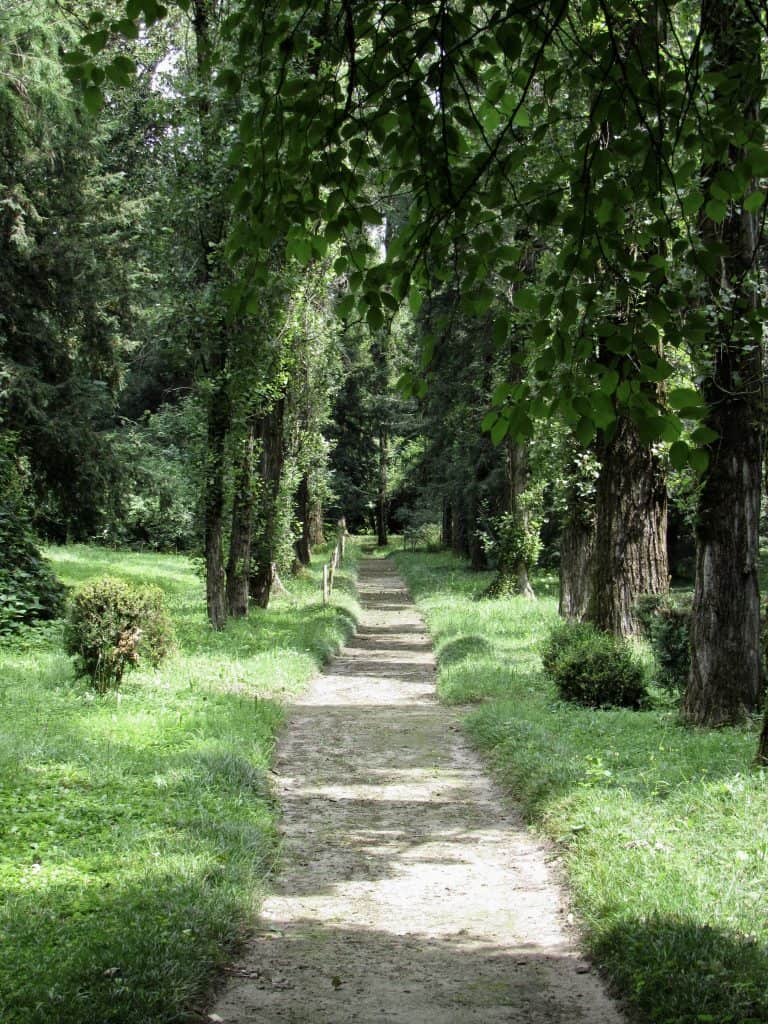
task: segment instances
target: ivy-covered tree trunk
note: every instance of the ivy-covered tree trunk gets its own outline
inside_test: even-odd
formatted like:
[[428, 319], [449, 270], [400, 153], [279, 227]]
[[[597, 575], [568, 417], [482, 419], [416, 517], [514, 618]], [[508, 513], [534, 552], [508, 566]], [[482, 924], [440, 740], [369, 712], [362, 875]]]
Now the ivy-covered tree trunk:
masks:
[[503, 512], [497, 523], [496, 547], [498, 555], [498, 563], [496, 576], [487, 591], [487, 596], [494, 597], [518, 594], [534, 601], [535, 596], [529, 577], [529, 568], [524, 552], [527, 546], [524, 540], [531, 526], [529, 510], [524, 506], [524, 495], [529, 477], [527, 455], [523, 447], [508, 438], [504, 454], [504, 477]]
[[308, 472], [303, 472], [297, 490], [295, 502], [301, 532], [294, 544], [297, 562], [304, 567], [310, 564], [311, 556], [312, 505]]
[[[704, 391], [710, 410], [706, 425], [720, 435], [711, 444], [698, 510], [696, 579], [691, 636], [691, 673], [683, 705], [684, 719], [698, 725], [715, 726], [740, 722], [759, 705], [762, 693], [758, 572], [761, 470], [764, 442], [764, 406], [762, 352], [762, 325], [756, 311], [758, 298], [755, 263], [760, 239], [759, 217], [739, 204], [729, 203], [721, 219], [711, 220], [712, 206], [705, 207], [701, 236], [714, 261], [709, 281], [713, 369]], [[721, 76], [715, 91], [714, 106], [717, 136], [704, 142], [709, 161], [702, 171], [707, 186], [719, 175], [729, 174], [748, 157], [747, 151], [731, 145], [723, 161], [723, 137], [736, 132], [762, 146], [762, 135], [758, 125], [759, 104], [764, 92], [760, 65], [761, 37], [742, 0], [703, 0], [701, 22], [707, 73]], [[764, 733], [759, 756], [766, 756]]]
[[234, 487], [230, 541], [226, 573], [226, 591], [229, 614], [235, 617], [243, 617], [247, 615], [249, 603], [249, 583], [254, 505], [254, 483], [253, 479], [255, 444], [255, 424], [252, 418], [249, 423]]
[[667, 516], [667, 494], [665, 476], [659, 457], [640, 441], [636, 427], [628, 417], [620, 415], [615, 422], [613, 436], [602, 446], [600, 471], [596, 487], [596, 525], [591, 577], [591, 590], [586, 618], [602, 630], [625, 636], [635, 633], [638, 627], [634, 607], [640, 594], [660, 594], [668, 592], [669, 580], [666, 540]]
[[261, 609], [268, 606], [272, 587], [277, 577], [276, 558], [279, 538], [278, 505], [284, 458], [284, 435], [283, 428], [285, 409], [285, 398], [281, 396], [262, 420], [261, 484], [253, 549], [252, 570], [250, 585], [252, 599]]

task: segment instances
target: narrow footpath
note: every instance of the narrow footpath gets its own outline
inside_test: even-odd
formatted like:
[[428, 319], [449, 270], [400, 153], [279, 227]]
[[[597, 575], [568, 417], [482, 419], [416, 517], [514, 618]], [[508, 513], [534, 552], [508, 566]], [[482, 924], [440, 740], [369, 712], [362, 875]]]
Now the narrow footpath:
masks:
[[622, 1016], [576, 949], [565, 925], [562, 895], [546, 863], [546, 851], [528, 834], [461, 735], [457, 710], [440, 706], [435, 697], [435, 660], [424, 625], [391, 561], [369, 559], [361, 562], [360, 587], [364, 610], [360, 631], [295, 706], [277, 753], [278, 793], [283, 809], [283, 868], [275, 894], [265, 902], [257, 933], [242, 960], [234, 968], [213, 1012], [227, 1024], [390, 1024], [621, 1024]]

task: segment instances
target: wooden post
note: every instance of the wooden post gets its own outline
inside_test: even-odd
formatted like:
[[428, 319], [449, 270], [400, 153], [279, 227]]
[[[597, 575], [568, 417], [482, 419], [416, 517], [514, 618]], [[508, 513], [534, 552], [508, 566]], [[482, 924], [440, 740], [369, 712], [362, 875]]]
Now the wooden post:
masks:
[[323, 564], [323, 578], [322, 585], [323, 603], [327, 605], [330, 596], [329, 585], [329, 573], [328, 564]]

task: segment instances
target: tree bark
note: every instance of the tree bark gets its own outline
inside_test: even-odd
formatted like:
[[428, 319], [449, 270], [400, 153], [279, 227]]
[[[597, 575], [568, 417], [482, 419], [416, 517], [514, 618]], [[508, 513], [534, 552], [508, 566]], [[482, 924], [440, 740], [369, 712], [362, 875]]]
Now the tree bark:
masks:
[[297, 560], [301, 566], [309, 566], [311, 559], [312, 506], [308, 473], [304, 472], [297, 487], [296, 506], [301, 527], [301, 534], [296, 540], [294, 546]]
[[389, 440], [388, 431], [385, 427], [381, 427], [379, 433], [378, 473], [376, 505], [375, 513], [376, 521], [377, 545], [383, 547], [388, 545], [388, 529], [389, 507], [388, 482], [389, 454]]
[[580, 621], [586, 617], [591, 597], [592, 565], [595, 536], [595, 507], [591, 476], [584, 458], [577, 457], [572, 460], [568, 470], [570, 481], [567, 492], [567, 510], [560, 548], [559, 595], [559, 614], [571, 620]]
[[[230, 421], [228, 388], [224, 379], [213, 390], [209, 400], [208, 416], [204, 511], [204, 543], [206, 574], [206, 597], [208, 618], [215, 630], [221, 630], [226, 623], [227, 609], [223, 555], [224, 486], [225, 444]], [[224, 370], [218, 375], [223, 378]]]
[[313, 496], [311, 499], [311, 505], [309, 525], [309, 542], [312, 547], [324, 544], [325, 542], [323, 511], [323, 507], [320, 501]]
[[591, 590], [586, 618], [602, 630], [624, 636], [637, 632], [638, 626], [634, 610], [637, 597], [647, 593], [660, 594], [668, 592], [669, 580], [666, 540], [667, 508], [667, 493], [664, 473], [658, 456], [640, 440], [635, 426], [628, 417], [621, 415], [616, 421], [613, 435], [603, 447], [596, 491], [596, 526], [590, 586]]
[[[702, 215], [701, 236], [706, 248], [721, 247], [708, 282], [712, 325], [713, 371], [703, 390], [711, 412], [706, 423], [720, 435], [709, 447], [709, 461], [698, 508], [696, 575], [691, 637], [691, 672], [682, 711], [686, 721], [712, 727], [741, 721], [759, 707], [762, 691], [758, 573], [758, 538], [764, 419], [762, 351], [762, 325], [756, 314], [757, 288], [750, 275], [754, 269], [760, 238], [758, 216], [744, 211], [741, 204], [729, 203], [725, 218], [719, 224]], [[757, 125], [762, 87], [760, 56], [762, 42], [751, 15], [740, 0], [702, 0], [701, 26], [707, 72], [723, 75], [713, 94], [713, 140], [703, 139], [709, 158], [701, 172], [705, 183], [741, 162], [748, 154], [733, 144], [723, 160], [721, 136], [739, 128], [746, 139]], [[765, 733], [758, 756], [764, 756]]]
[[258, 514], [258, 535], [254, 539], [254, 565], [250, 579], [251, 598], [261, 609], [268, 606], [272, 588], [276, 575], [276, 553], [279, 525], [278, 520], [280, 488], [284, 458], [284, 440], [283, 427], [285, 408], [285, 397], [280, 397], [272, 408], [262, 419], [261, 487]]
[[229, 614], [235, 617], [247, 616], [249, 601], [249, 584], [254, 504], [253, 474], [255, 446], [255, 422], [250, 418], [234, 489], [230, 541], [226, 575], [226, 591]]
[[589, 605], [591, 593], [591, 566], [595, 535], [595, 525], [593, 520], [586, 520], [577, 513], [571, 513], [567, 521], [563, 533], [561, 545], [559, 605], [559, 615], [569, 619], [579, 621], [585, 617]]
[[[226, 440], [230, 427], [231, 411], [227, 373], [229, 358], [229, 341], [224, 324], [212, 321], [208, 326], [211, 342], [209, 355], [212, 386], [207, 409], [207, 445], [204, 488], [204, 552], [206, 571], [206, 597], [208, 618], [215, 629], [220, 630], [225, 626], [227, 611], [223, 548], [224, 490]], [[210, 168], [218, 138], [209, 98], [211, 85], [210, 52], [211, 23], [213, 12], [212, 0], [194, 0], [192, 10], [196, 49], [197, 113], [202, 161], [203, 195], [208, 191]], [[199, 212], [199, 284], [202, 291], [209, 286], [213, 277], [211, 261], [214, 244], [219, 241], [223, 232], [224, 214], [220, 205], [210, 195], [202, 200]]]

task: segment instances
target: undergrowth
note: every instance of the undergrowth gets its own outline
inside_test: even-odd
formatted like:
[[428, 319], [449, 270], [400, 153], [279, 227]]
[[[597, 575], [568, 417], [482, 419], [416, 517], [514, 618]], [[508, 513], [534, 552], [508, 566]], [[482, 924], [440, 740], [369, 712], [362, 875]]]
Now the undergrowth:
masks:
[[176, 628], [177, 650], [158, 670], [140, 669], [127, 678], [119, 694], [96, 695], [86, 681], [76, 679], [63, 649], [60, 622], [28, 630], [0, 645], [0, 1020], [22, 1024], [157, 1024], [183, 1020], [247, 930], [278, 849], [268, 774], [275, 733], [283, 718], [283, 699], [297, 692], [350, 631], [357, 611], [350, 577], [356, 552], [338, 576], [331, 607], [322, 608], [318, 564], [289, 584], [291, 593], [217, 635], [205, 623], [203, 586], [185, 557], [122, 553], [86, 547], [63, 547], [48, 551], [55, 568], [69, 586], [106, 573], [133, 582], [151, 583], [163, 589]]
[[488, 573], [471, 573], [453, 556], [399, 553], [396, 560], [427, 620], [436, 645], [441, 698], [450, 703], [478, 705], [465, 717], [467, 731], [521, 806], [529, 822], [560, 845], [589, 950], [639, 1019], [650, 1024], [764, 1024], [768, 1019], [768, 920], [764, 908], [768, 885], [768, 774], [750, 769], [757, 741], [756, 727], [703, 731], [681, 727], [666, 695], [656, 693], [656, 707], [645, 711], [584, 709], [563, 703], [543, 674], [539, 654], [542, 639], [556, 620], [555, 580], [537, 579], [538, 602], [523, 599], [477, 600], [490, 578]]

